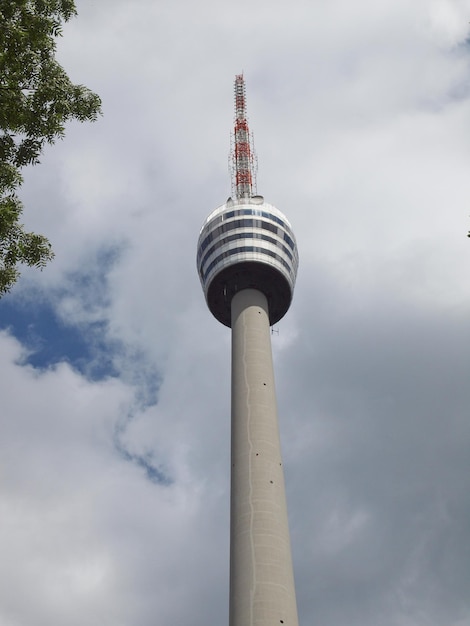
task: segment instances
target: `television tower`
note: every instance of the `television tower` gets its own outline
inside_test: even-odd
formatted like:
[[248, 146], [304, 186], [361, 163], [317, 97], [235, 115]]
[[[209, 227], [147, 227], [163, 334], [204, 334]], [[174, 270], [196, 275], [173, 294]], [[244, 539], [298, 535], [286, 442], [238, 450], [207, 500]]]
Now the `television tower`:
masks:
[[272, 359], [270, 327], [283, 317], [291, 303], [298, 264], [297, 246], [290, 224], [282, 213], [256, 193], [256, 159], [246, 114], [245, 82], [242, 74], [235, 77], [235, 121], [231, 153], [232, 197], [208, 216], [200, 232], [198, 243], [197, 266], [208, 307], [217, 320], [232, 329], [231, 470], [230, 563], [230, 595], [229, 626], [298, 626], [298, 622], [289, 534]]

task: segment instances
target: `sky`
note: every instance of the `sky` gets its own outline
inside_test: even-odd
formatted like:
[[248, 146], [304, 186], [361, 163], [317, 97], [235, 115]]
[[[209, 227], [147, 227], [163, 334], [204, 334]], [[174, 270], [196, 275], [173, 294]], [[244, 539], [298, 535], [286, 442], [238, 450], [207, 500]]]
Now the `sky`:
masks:
[[25, 269], [15, 289], [0, 301], [0, 626], [199, 626], [228, 623], [230, 332], [209, 314], [198, 279], [195, 259], [198, 232], [207, 215], [230, 196], [228, 165], [235, 74], [245, 73], [248, 113], [259, 161], [258, 192], [287, 215], [297, 237], [301, 265], [291, 308], [272, 336], [299, 618], [301, 626], [470, 626], [470, 282], [468, 277], [470, 213], [470, 0], [307, 0], [173, 1], [77, 0], [78, 17], [65, 26], [57, 57], [74, 82], [88, 85], [103, 98], [103, 115], [93, 124], [70, 123], [65, 139], [46, 150], [40, 165], [25, 170], [22, 190], [25, 228], [47, 235], [57, 255], [44, 271]]

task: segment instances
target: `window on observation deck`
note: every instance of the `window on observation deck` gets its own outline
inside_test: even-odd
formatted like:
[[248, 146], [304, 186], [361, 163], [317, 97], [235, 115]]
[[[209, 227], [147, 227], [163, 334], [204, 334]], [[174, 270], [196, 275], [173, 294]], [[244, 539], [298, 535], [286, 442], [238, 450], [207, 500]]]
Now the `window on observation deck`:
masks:
[[295, 274], [294, 268], [279, 255], [272, 251], [267, 249], [255, 246], [241, 246], [239, 247], [230, 249], [221, 253], [218, 257], [211, 262], [204, 272], [204, 280], [206, 280], [211, 270], [224, 259], [239, 253], [256, 253], [274, 258], [279, 263], [287, 270], [289, 275], [293, 277]]
[[260, 209], [250, 208], [245, 208], [243, 209], [237, 209], [223, 212], [223, 213], [217, 216], [206, 225], [206, 228], [212, 228], [218, 224], [238, 216], [249, 215], [263, 217], [272, 221], [280, 225], [282, 228], [293, 236], [292, 231], [285, 221], [273, 214]]
[[[250, 232], [245, 230], [241, 233], [237, 233], [221, 238], [212, 246], [207, 250], [201, 260], [198, 260], [199, 264], [202, 266], [218, 247], [239, 239], [259, 239], [265, 241], [274, 245], [281, 249], [288, 258], [292, 261], [294, 261], [291, 251], [279, 240], [259, 232], [252, 231]], [[250, 219], [245, 221], [251, 221]]]
[[258, 228], [272, 232], [284, 240], [294, 252], [295, 248], [295, 244], [293, 239], [286, 233], [284, 229], [280, 229], [274, 224], [262, 220], [246, 219], [236, 219], [218, 226], [208, 233], [208, 234], [199, 245], [199, 255], [201, 255], [212, 241], [214, 241], [220, 234], [239, 228]]

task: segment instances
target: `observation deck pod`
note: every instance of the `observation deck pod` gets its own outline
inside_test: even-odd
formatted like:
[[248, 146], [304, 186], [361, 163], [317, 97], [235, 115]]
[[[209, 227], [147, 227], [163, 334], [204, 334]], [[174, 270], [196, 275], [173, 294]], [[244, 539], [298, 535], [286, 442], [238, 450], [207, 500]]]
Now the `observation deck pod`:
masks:
[[264, 293], [268, 300], [270, 325], [276, 324], [285, 314], [291, 304], [298, 266], [298, 255], [296, 241], [290, 224], [286, 218], [277, 208], [265, 202], [262, 196], [252, 196], [228, 201], [209, 215], [201, 229], [198, 242], [197, 261], [198, 272], [209, 309], [219, 322], [227, 326], [231, 327], [231, 300], [235, 293], [248, 288], [256, 289]]

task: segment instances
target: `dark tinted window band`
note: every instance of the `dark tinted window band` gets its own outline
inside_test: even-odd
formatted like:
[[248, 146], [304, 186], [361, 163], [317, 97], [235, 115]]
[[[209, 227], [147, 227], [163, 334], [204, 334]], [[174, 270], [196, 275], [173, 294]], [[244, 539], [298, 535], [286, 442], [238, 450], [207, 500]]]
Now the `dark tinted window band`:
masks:
[[283, 220], [276, 216], [270, 213], [256, 209], [239, 209], [237, 210], [227, 211], [218, 216], [211, 220], [210, 224], [213, 225], [234, 217], [242, 215], [250, 215], [264, 217], [273, 221], [280, 225], [289, 232], [291, 231], [287, 224]]
[[282, 249], [282, 250], [293, 262], [293, 256], [288, 248], [279, 241], [267, 235], [255, 232], [251, 232], [243, 231], [245, 232], [230, 235], [218, 240], [216, 244], [208, 249], [201, 261], [200, 264], [203, 265], [211, 254], [212, 254], [217, 247], [238, 239], [260, 239], [273, 244]]
[[221, 254], [209, 264], [204, 273], [204, 280], [206, 280], [208, 275], [213, 268], [223, 259], [238, 253], [245, 252], [254, 252], [266, 255], [274, 258], [278, 261], [288, 270], [289, 274], [293, 273], [290, 265], [281, 257], [272, 251], [257, 247], [253, 246], [243, 246], [241, 247], [233, 248]]
[[291, 237], [274, 225], [268, 222], [264, 222], [261, 220], [245, 219], [241, 219], [225, 223], [212, 230], [202, 242], [199, 247], [199, 251], [202, 252], [206, 249], [209, 244], [222, 233], [238, 228], [261, 228], [277, 234], [285, 240], [293, 251], [295, 248], [295, 243]]

